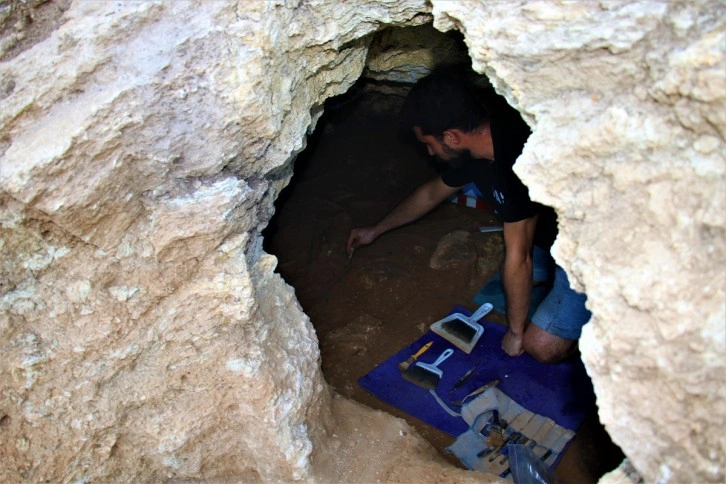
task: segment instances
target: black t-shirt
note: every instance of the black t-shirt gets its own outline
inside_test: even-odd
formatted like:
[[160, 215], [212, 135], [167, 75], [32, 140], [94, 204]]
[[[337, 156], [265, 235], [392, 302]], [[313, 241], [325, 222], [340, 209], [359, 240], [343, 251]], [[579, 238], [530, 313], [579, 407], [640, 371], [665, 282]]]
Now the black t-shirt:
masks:
[[496, 215], [505, 223], [516, 222], [540, 214], [537, 225], [534, 244], [549, 251], [557, 234], [557, 223], [556, 214], [552, 208], [532, 201], [527, 188], [516, 175], [512, 168], [520, 154], [531, 132], [528, 126], [522, 119], [518, 112], [503, 101], [492, 114], [491, 129], [495, 160], [469, 158], [456, 168], [450, 168], [443, 172], [442, 179], [445, 184], [452, 187], [460, 187], [473, 182], [482, 194], [484, 199], [493, 206]]

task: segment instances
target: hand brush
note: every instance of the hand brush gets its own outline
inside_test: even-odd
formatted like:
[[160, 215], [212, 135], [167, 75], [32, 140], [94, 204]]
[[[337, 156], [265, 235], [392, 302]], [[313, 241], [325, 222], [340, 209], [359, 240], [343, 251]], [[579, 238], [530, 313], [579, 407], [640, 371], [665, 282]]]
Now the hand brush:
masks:
[[397, 368], [402, 372], [406, 371], [417, 359], [419, 357], [432, 346], [433, 341], [430, 341], [419, 349], [416, 353], [411, 356], [406, 360], [399, 363]]
[[409, 367], [402, 375], [405, 379], [425, 389], [436, 389], [440, 380], [443, 375], [443, 371], [437, 367], [440, 364], [453, 354], [454, 350], [449, 348], [442, 353], [433, 364], [418, 362], [414, 365]]
[[435, 333], [447, 340], [469, 355], [484, 332], [484, 327], [477, 322], [493, 309], [493, 305], [489, 303], [485, 303], [472, 314], [469, 318], [461, 313], [454, 313], [436, 322], [431, 325], [431, 330]]

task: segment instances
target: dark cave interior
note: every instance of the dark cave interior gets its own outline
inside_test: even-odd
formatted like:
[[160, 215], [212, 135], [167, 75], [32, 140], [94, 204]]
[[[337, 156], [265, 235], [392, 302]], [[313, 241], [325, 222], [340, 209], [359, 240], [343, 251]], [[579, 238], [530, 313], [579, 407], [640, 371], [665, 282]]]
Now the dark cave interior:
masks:
[[[409, 85], [361, 78], [346, 94], [327, 100], [324, 113], [304, 150], [294, 162], [294, 176], [276, 202], [276, 214], [264, 232], [265, 250], [279, 258], [278, 272], [295, 290], [298, 300], [315, 327], [320, 345], [323, 372], [328, 383], [340, 394], [408, 421], [453, 465], [463, 467], [459, 460], [443, 451], [455, 438], [374, 397], [356, 383], [360, 377], [425, 333], [430, 325], [457, 305], [475, 309], [472, 297], [498, 271], [503, 255], [502, 233], [479, 233], [478, 227], [499, 223], [492, 212], [446, 202], [417, 221], [383, 235], [375, 243], [358, 249], [350, 260], [346, 252], [346, 242], [351, 228], [375, 223], [419, 185], [437, 175], [440, 169], [421, 147], [399, 131], [398, 114]], [[561, 482], [596, 482], [605, 473], [617, 467], [624, 457], [597, 419], [597, 409], [594, 405], [555, 470]], [[431, 268], [430, 260], [441, 238], [456, 230], [469, 232], [467, 245], [448, 261], [445, 270]], [[506, 325], [503, 317], [493, 312], [489, 320]]]

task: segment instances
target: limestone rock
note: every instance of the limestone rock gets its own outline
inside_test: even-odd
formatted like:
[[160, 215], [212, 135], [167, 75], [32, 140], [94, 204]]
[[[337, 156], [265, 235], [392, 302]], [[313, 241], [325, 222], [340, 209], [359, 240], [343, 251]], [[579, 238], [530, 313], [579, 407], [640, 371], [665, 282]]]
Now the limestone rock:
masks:
[[433, 1], [436, 27], [463, 30], [475, 69], [485, 72], [494, 86], [519, 108], [534, 130], [515, 168], [534, 198], [558, 209], [560, 232], [554, 250], [557, 261], [568, 271], [573, 286], [588, 293], [588, 305], [594, 316], [584, 330], [580, 348], [597, 393], [600, 416], [610, 434], [647, 482], [722, 482], [726, 465], [721, 429], [726, 422], [724, 391], [726, 379], [725, 281], [722, 274], [726, 255], [724, 240], [724, 134], [726, 106], [726, 77], [724, 73], [724, 6], [707, 2], [679, 3], [663, 1], [617, 2], [529, 2], [523, 4]]
[[[577, 288], [587, 292], [593, 315], [580, 346], [597, 391], [601, 420], [646, 481], [722, 481], [724, 477], [725, 355], [724, 140], [726, 125], [724, 62], [724, 6], [717, 2], [557, 2], [400, 1], [98, 2], [21, 2], [33, 12], [60, 7], [50, 20], [4, 26], [0, 74], [0, 445], [4, 450], [0, 481], [157, 481], [169, 479], [257, 481], [334, 480], [353, 475], [362, 479], [465, 481], [469, 474], [433, 461], [424, 447], [391, 439], [392, 417], [375, 414], [388, 440], [381, 453], [368, 433], [336, 441], [335, 432], [372, 417], [362, 408], [341, 414], [321, 374], [316, 335], [290, 289], [274, 272], [276, 260], [263, 252], [260, 233], [272, 214], [274, 200], [291, 177], [294, 161], [328, 97], [345, 92], [362, 73], [374, 31], [393, 26], [418, 26], [434, 18], [436, 28], [461, 30], [475, 66], [522, 113], [534, 131], [516, 168], [535, 198], [558, 209], [561, 231], [554, 252]], [[376, 457], [376, 468], [364, 461], [335, 460], [341, 453]]]
[[419, 79], [430, 73], [435, 67], [445, 65], [467, 65], [471, 62], [469, 58], [459, 45], [458, 39], [453, 36], [443, 36], [430, 25], [430, 24], [409, 28], [388, 28], [378, 33], [372, 42], [369, 49], [363, 76], [379, 81], [385, 81], [403, 83], [414, 83]]
[[0, 68], [4, 92], [0, 104], [0, 149], [1, 263], [0, 307], [2, 448], [6, 450], [0, 478], [3, 482], [92, 480], [153, 481], [175, 479], [295, 480], [309, 475], [313, 441], [323, 439], [322, 417], [330, 404], [330, 393], [321, 376], [316, 335], [288, 286], [274, 272], [275, 260], [262, 252], [259, 233], [271, 216], [273, 201], [291, 175], [289, 160], [300, 150], [324, 99], [347, 89], [362, 72], [369, 35], [380, 25], [418, 24], [427, 18], [424, 2], [344, 6], [329, 2], [293, 6], [274, 2], [76, 2], [35, 41], [9, 52]]
[[436, 248], [429, 261], [429, 265], [432, 269], [441, 270], [447, 270], [459, 268], [465, 265], [471, 265], [476, 259], [476, 249], [470, 237], [470, 233], [463, 230], [457, 230], [444, 235], [439, 241]]

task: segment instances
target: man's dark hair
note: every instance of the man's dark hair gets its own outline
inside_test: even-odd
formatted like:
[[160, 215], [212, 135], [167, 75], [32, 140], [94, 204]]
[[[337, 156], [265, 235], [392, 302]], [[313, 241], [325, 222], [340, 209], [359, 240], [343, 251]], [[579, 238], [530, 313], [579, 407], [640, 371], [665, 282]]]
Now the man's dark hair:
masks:
[[401, 117], [402, 129], [410, 132], [415, 126], [419, 127], [424, 135], [432, 135], [438, 138], [443, 137], [443, 132], [449, 129], [459, 129], [465, 132], [471, 132], [490, 121], [490, 111], [485, 102], [483, 90], [462, 74], [445, 72], [435, 72], [418, 81], [408, 94], [403, 107]]

